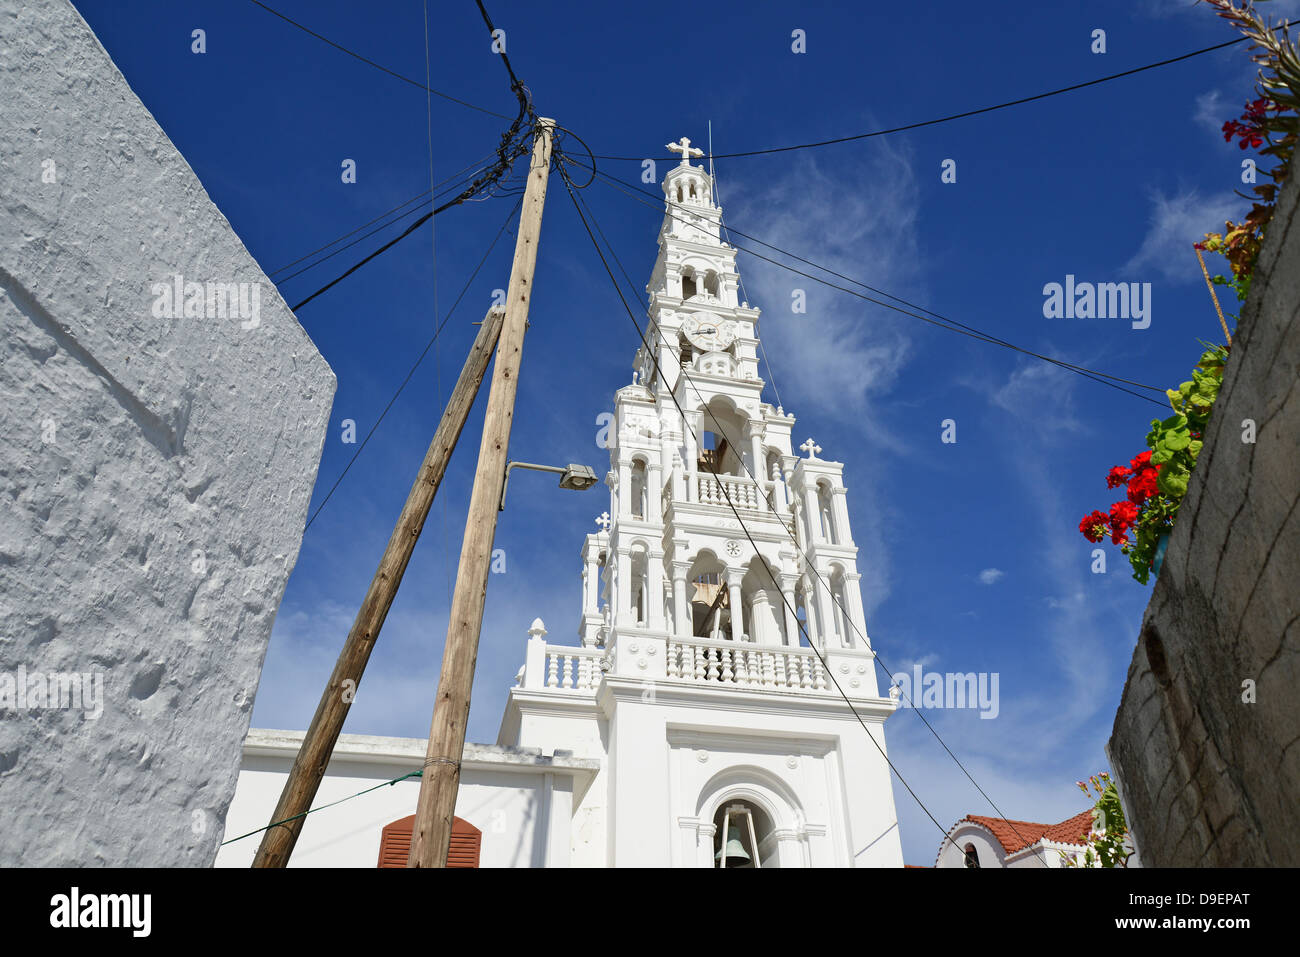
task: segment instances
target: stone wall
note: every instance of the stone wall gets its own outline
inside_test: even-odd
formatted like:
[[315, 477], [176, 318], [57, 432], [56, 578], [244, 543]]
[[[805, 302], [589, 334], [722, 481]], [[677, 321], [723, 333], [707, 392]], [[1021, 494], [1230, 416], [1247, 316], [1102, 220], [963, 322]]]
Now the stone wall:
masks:
[[[220, 839], [274, 617], [299, 548], [335, 385], [332, 372], [185, 162], [125, 81], [81, 17], [66, 0], [0, 0], [4, 128], [0, 148], [0, 615], [0, 865], [211, 865]], [[186, 283], [234, 284], [212, 292]]]
[[1300, 866], [1300, 630], [1300, 410], [1300, 226], [1295, 225], [1300, 186], [1298, 177], [1283, 189], [1242, 316], [1201, 453], [1144, 620], [1107, 750], [1144, 866]]

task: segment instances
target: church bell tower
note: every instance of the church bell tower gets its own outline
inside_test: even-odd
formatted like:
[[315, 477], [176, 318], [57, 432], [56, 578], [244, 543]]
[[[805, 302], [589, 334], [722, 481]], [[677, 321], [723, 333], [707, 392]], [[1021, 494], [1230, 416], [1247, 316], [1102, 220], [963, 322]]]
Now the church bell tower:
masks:
[[[546, 746], [567, 718], [596, 722], [598, 734], [565, 730], [604, 760], [591, 810], [602, 822], [589, 838], [611, 864], [709, 866], [750, 860], [756, 866], [902, 864], [882, 727], [895, 705], [880, 694], [864, 614], [842, 464], [826, 458], [811, 438], [793, 447], [794, 416], [764, 400], [759, 360], [759, 310], [741, 299], [735, 249], [727, 241], [711, 175], [690, 161], [703, 153], [685, 138], [667, 146], [681, 157], [662, 180], [665, 208], [649, 282], [647, 343], [634, 354], [630, 383], [616, 392], [609, 441], [609, 507], [582, 545], [583, 583], [578, 648], [549, 645], [541, 621], [535, 622], [526, 663], [503, 722], [501, 743]], [[727, 845], [739, 840], [748, 858], [722, 853], [721, 835], [735, 819]], [[865, 721], [875, 742], [868, 741], [854, 711]]]

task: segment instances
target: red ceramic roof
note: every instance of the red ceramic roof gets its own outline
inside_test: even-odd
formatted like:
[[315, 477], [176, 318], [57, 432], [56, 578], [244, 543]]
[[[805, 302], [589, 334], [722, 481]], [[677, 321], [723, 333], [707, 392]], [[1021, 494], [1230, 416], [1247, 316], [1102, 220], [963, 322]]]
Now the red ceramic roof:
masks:
[[1066, 844], [1083, 844], [1093, 825], [1092, 809], [1088, 809], [1058, 824], [1046, 824], [972, 815], [968, 815], [965, 820], [980, 824], [991, 832], [1007, 853], [1014, 853], [1036, 843], [1044, 838], [1052, 842]]

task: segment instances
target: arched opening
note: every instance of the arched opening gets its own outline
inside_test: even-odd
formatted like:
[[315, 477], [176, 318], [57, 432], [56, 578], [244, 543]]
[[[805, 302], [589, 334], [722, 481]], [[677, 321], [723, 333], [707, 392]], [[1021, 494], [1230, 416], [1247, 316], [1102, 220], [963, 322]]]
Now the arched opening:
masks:
[[714, 843], [713, 854], [714, 866], [720, 868], [757, 868], [778, 866], [772, 822], [767, 814], [755, 802], [740, 800], [722, 802], [714, 816]]
[[682, 275], [682, 296], [683, 300], [687, 300], [693, 297], [697, 294], [697, 287], [696, 278], [692, 270], [685, 270]]
[[833, 622], [834, 631], [841, 647], [852, 647], [854, 643], [852, 626], [848, 614], [846, 581], [843, 569], [837, 565], [833, 565], [830, 582]]
[[638, 458], [633, 461], [631, 472], [631, 481], [630, 492], [632, 516], [643, 521], [649, 513], [647, 498], [648, 491], [645, 460]]
[[972, 843], [967, 843], [964, 850], [964, 866], [969, 869], [976, 869], [980, 867], [979, 857], [976, 849]]
[[696, 185], [693, 180], [689, 185], [689, 196], [692, 200], [697, 198]]
[[710, 428], [701, 430], [702, 447], [697, 471], [723, 475], [747, 475], [740, 451], [744, 446], [743, 442], [745, 419], [728, 400], [715, 398], [702, 416], [702, 421]]
[[718, 274], [714, 271], [710, 270], [705, 274], [704, 281], [704, 291], [716, 299], [719, 295], [719, 283]]
[[711, 551], [705, 550], [697, 555], [688, 573], [689, 601], [693, 636], [704, 638], [713, 637], [724, 638], [730, 634], [730, 621], [729, 592], [725, 580], [725, 567]]
[[833, 502], [829, 482], [822, 481], [817, 484], [817, 495], [820, 524], [824, 541], [831, 544], [837, 544], [838, 540], [833, 515]]
[[643, 543], [637, 543], [633, 548], [630, 557], [630, 596], [632, 616], [638, 625], [644, 627], [648, 622], [648, 614], [650, 597], [648, 591], [648, 552]]
[[683, 192], [682, 188], [679, 184], [676, 190], [676, 198], [678, 203], [683, 203]]

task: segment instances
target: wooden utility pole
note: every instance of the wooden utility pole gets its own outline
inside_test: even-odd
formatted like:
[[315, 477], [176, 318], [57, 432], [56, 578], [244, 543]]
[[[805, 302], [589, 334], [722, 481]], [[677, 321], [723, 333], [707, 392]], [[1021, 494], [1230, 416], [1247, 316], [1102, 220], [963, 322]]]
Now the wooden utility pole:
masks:
[[286, 866], [327, 766], [370, 655], [446, 471], [447, 464], [473, 404], [504, 322], [504, 310], [497, 306], [488, 312], [467, 358], [378, 567], [350, 631], [291, 770], [270, 822], [286, 822], [266, 829], [252, 866], [256, 867], [282, 867]]
[[463, 541], [425, 763], [414, 824], [408, 867], [445, 867], [449, 846], [493, 543], [506, 466], [516, 393], [551, 157], [554, 121], [539, 118], [520, 218], [520, 225], [507, 295], [505, 320], [500, 337], [486, 412], [479, 457]]

